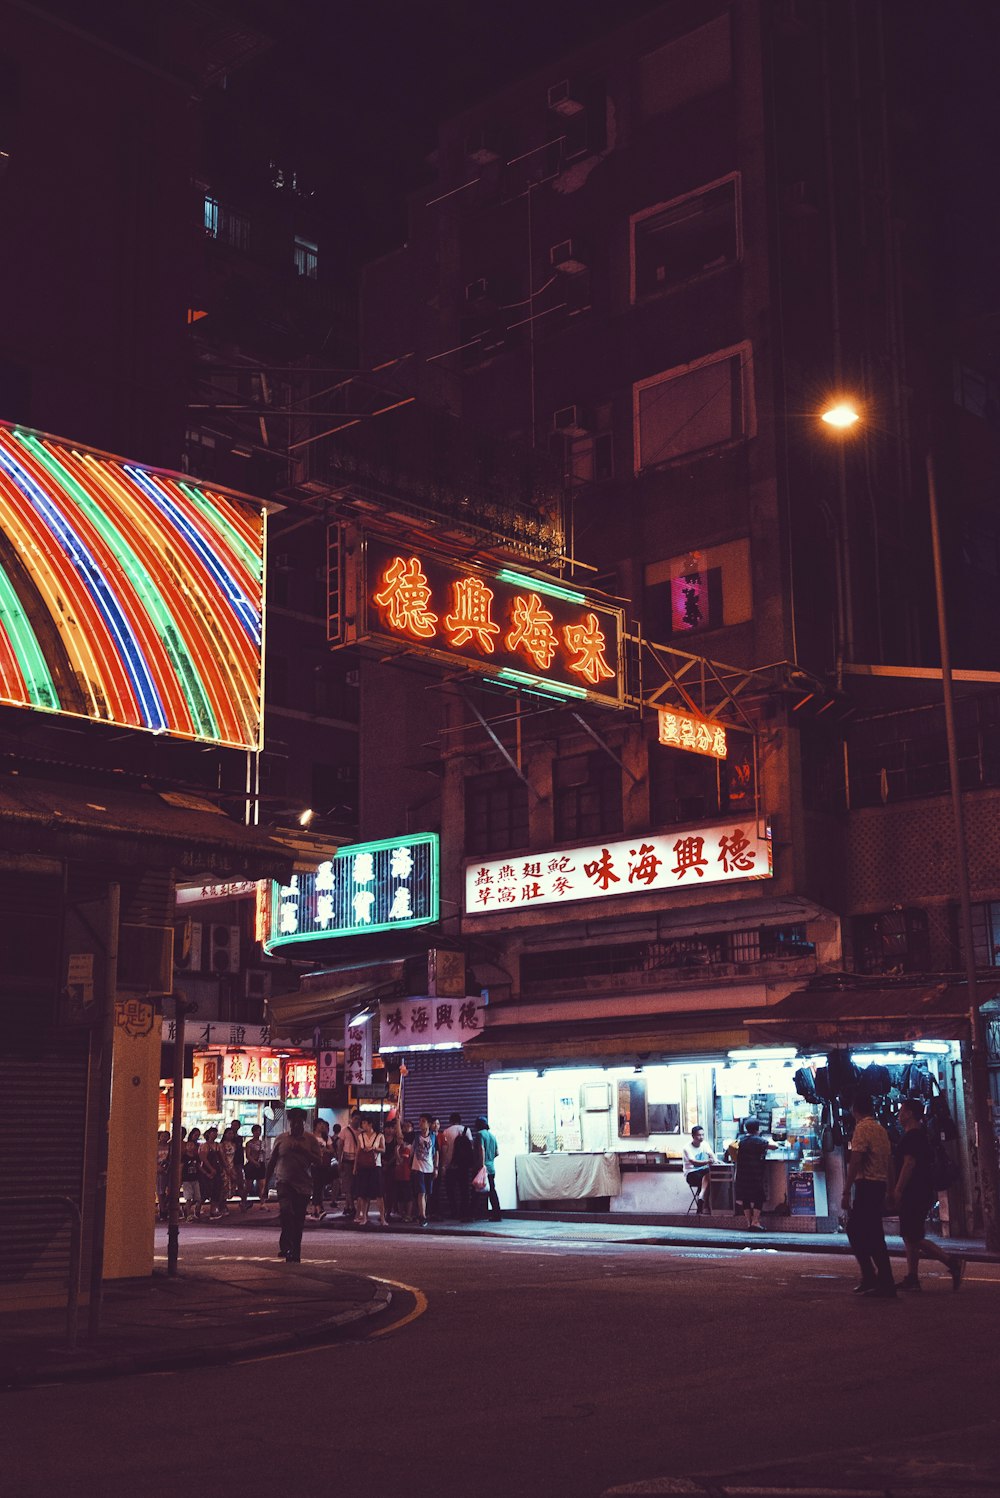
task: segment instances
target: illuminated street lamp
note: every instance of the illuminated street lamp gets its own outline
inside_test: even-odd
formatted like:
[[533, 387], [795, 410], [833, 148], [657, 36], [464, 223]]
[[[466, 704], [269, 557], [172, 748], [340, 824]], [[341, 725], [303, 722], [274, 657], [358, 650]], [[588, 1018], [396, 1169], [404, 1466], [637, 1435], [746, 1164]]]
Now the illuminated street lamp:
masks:
[[844, 399], [833, 404], [821, 414], [822, 421], [832, 428], [842, 431], [850, 430], [860, 419], [860, 414], [852, 401]]
[[[933, 456], [929, 450], [925, 454], [931, 540], [942, 677], [942, 689], [953, 818], [954, 847], [968, 995], [971, 1044], [970, 1066], [982, 1212], [987, 1248], [1000, 1252], [1000, 1165], [997, 1158], [986, 1054], [985, 1028], [978, 1000], [967, 847], [955, 725], [953, 684], [940, 541], [939, 518]], [[854, 404], [842, 400], [820, 415], [826, 425], [840, 431], [849, 430], [860, 418]], [[846, 533], [840, 538], [846, 558]], [[843, 452], [841, 448], [842, 500], [843, 496]]]

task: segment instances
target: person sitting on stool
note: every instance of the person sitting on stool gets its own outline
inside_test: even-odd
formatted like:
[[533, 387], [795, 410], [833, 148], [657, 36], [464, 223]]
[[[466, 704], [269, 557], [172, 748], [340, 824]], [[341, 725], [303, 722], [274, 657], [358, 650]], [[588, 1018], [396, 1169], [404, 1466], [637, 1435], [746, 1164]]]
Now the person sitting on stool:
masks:
[[709, 1199], [710, 1165], [719, 1163], [717, 1156], [704, 1142], [704, 1130], [699, 1124], [692, 1128], [691, 1141], [684, 1147], [682, 1160], [684, 1177], [695, 1198], [697, 1214], [711, 1213]]

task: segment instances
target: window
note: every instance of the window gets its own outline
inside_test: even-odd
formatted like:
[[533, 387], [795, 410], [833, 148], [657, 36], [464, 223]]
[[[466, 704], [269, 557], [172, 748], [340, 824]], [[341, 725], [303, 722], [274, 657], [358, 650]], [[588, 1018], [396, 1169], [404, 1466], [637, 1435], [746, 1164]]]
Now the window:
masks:
[[318, 274], [318, 246], [314, 243], [297, 236], [294, 241], [294, 265], [296, 273], [300, 276], [315, 280]]
[[222, 241], [239, 250], [248, 250], [250, 238], [250, 222], [247, 216], [232, 209], [223, 204], [214, 196], [206, 194], [204, 199], [203, 222], [206, 235]]
[[752, 360], [750, 344], [745, 343], [644, 380], [634, 385], [634, 466], [637, 473], [663, 463], [753, 435], [755, 426], [752, 392]]
[[1000, 386], [996, 380], [992, 380], [980, 371], [957, 363], [954, 370], [954, 402], [973, 415], [991, 423], [995, 426], [1000, 423]]
[[[972, 905], [973, 943], [976, 968], [987, 967], [1000, 967], [1000, 902], [984, 902]], [[961, 937], [961, 924], [958, 922], [959, 945], [964, 947]]]
[[926, 912], [921, 909], [898, 909], [874, 915], [856, 917], [854, 921], [854, 937], [855, 971], [868, 974], [885, 974], [929, 971], [930, 966], [928, 921]]
[[599, 751], [560, 759], [554, 762], [554, 819], [556, 840], [564, 841], [609, 835], [622, 831], [622, 805], [621, 768], [605, 753]]
[[744, 622], [752, 617], [752, 596], [749, 569], [749, 546], [745, 539], [647, 565], [642, 610], [644, 626], [650, 638], [662, 641]]
[[466, 833], [466, 851], [470, 854], [498, 853], [527, 846], [529, 841], [528, 816], [528, 787], [512, 769], [469, 778], [465, 787]]
[[632, 301], [659, 293], [695, 277], [734, 263], [740, 255], [738, 220], [738, 177], [734, 175], [665, 204], [646, 210], [632, 217]]
[[720, 781], [717, 760], [651, 743], [649, 750], [650, 819], [654, 826], [663, 827], [701, 821], [717, 816], [720, 810]]

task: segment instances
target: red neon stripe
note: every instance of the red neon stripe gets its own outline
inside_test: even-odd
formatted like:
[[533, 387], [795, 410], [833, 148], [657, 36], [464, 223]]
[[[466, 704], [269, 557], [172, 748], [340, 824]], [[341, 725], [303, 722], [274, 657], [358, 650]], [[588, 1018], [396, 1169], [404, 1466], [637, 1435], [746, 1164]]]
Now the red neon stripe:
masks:
[[[121, 566], [116, 554], [83, 510], [66, 495], [54, 488], [56, 481], [50, 478], [50, 490], [67, 520], [75, 529], [100, 566], [135, 634], [168, 717], [169, 728], [191, 736], [195, 727], [186, 698], [181, 689], [166, 650], [128, 576]], [[65, 451], [43, 442], [50, 455], [65, 467], [118, 529], [118, 515], [108, 511], [73, 470]]]
[[0, 694], [5, 702], [20, 705], [30, 705], [31, 699], [24, 676], [4, 625], [0, 621]]
[[[197, 592], [180, 573], [180, 567], [189, 568], [190, 552], [176, 533], [158, 524], [159, 518], [146, 498], [119, 468], [92, 458], [86, 465], [86, 472], [100, 488], [108, 503], [114, 503], [128, 530], [129, 538], [170, 608], [173, 619], [193, 659], [212, 707], [220, 736], [235, 746], [245, 747], [249, 728], [256, 726], [240, 709], [235, 681], [230, 682], [218, 659], [218, 644], [196, 602]], [[142, 515], [146, 529], [140, 529], [128, 504]], [[172, 565], [165, 560], [171, 551], [176, 559]], [[116, 485], [123, 491], [123, 496], [115, 493]]]
[[224, 535], [217, 529], [213, 528], [203, 513], [183, 492], [175, 481], [164, 476], [154, 474], [153, 477], [199, 531], [206, 543], [218, 556], [251, 603], [260, 612], [260, 581], [253, 577], [241, 555], [226, 542]]
[[[93, 667], [98, 677], [96, 685], [102, 697], [110, 720], [137, 727], [145, 726], [131, 689], [131, 683], [119, 658], [117, 647], [103, 618], [91, 599], [77, 572], [44, 522], [6, 473], [0, 470], [0, 492], [37, 549], [50, 575], [57, 581], [80, 621], [86, 624], [86, 644], [93, 655]], [[88, 671], [82, 646], [59, 631], [70, 660], [76, 657], [81, 668]], [[0, 441], [10, 453], [11, 449], [4, 432], [0, 430]], [[20, 464], [21, 452], [15, 448], [11, 454]], [[117, 696], [117, 713], [114, 701]]]

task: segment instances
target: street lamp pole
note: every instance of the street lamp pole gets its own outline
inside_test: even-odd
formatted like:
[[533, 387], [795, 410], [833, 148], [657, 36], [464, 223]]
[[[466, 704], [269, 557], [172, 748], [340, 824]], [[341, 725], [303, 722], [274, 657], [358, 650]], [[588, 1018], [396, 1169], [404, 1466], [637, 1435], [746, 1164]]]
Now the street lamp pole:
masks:
[[1000, 1252], [1000, 1178], [990, 1098], [984, 1023], [977, 998], [977, 978], [974, 948], [967, 847], [955, 725], [952, 674], [946, 612], [937, 497], [933, 457], [929, 451], [925, 458], [942, 677], [942, 685], [961, 924], [969, 1004], [971, 1044], [970, 1064], [979, 1183], [987, 1249]]

